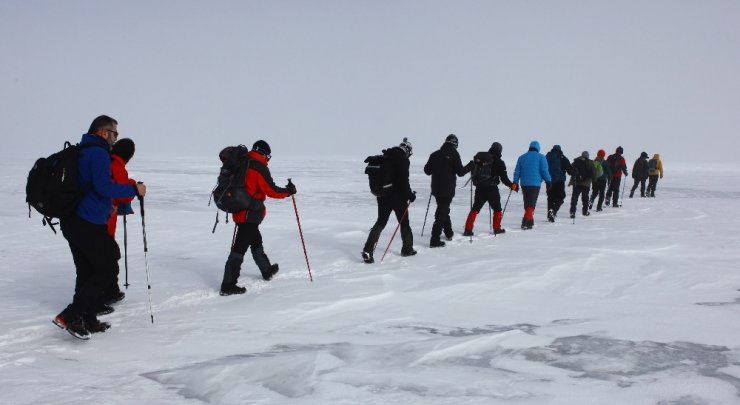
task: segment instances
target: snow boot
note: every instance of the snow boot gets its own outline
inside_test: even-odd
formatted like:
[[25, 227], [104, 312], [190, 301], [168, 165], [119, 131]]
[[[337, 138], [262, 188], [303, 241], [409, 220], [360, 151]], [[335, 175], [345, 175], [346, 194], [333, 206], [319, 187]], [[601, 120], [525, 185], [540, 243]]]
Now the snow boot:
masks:
[[417, 251], [412, 248], [408, 248], [410, 249], [402, 249], [401, 252], [401, 256], [404, 257], [412, 256], [417, 254]]
[[221, 296], [225, 296], [243, 294], [247, 291], [245, 287], [238, 286], [234, 284], [235, 285], [223, 286], [222, 286], [219, 293]]
[[102, 304], [98, 305], [95, 310], [96, 315], [106, 315], [114, 312], [114, 308], [108, 305]]
[[264, 280], [267, 281], [271, 280], [274, 275], [278, 272], [279, 268], [277, 264], [271, 264], [268, 257], [266, 255], [262, 246], [252, 247], [251, 250], [253, 259], [255, 263], [259, 269]]
[[438, 239], [431, 239], [430, 242], [430, 247], [433, 248], [439, 247], [443, 247], [446, 245], [445, 242]]
[[55, 318], [52, 322], [57, 326], [65, 330], [70, 334], [75, 337], [82, 340], [89, 340], [91, 335], [87, 329], [83, 320], [82, 317], [67, 308], [55, 317]]
[[373, 253], [371, 252], [364, 251], [360, 254], [362, 254], [363, 262], [369, 264], [374, 263]]
[[549, 209], [547, 215], [547, 220], [550, 222], [555, 222], [555, 214], [553, 210], [551, 209]]
[[403, 257], [412, 256], [417, 253], [413, 248], [413, 235], [410, 227], [401, 227], [401, 233], [402, 245], [401, 254]]

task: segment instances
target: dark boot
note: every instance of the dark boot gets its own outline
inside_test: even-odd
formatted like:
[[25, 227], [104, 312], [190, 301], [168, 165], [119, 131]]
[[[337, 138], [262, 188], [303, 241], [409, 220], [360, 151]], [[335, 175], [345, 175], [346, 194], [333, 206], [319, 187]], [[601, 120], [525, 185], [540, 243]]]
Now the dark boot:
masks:
[[440, 241], [442, 240], [432, 238], [430, 241], [430, 247], [433, 248], [439, 247], [443, 247], [446, 245], [444, 241]]
[[555, 222], [555, 214], [554, 210], [550, 209], [548, 211], [547, 218], [549, 222]]
[[373, 252], [371, 252], [363, 251], [361, 254], [364, 262], [368, 264], [374, 263]]
[[240, 275], [241, 265], [243, 261], [244, 255], [236, 252], [231, 252], [225, 264], [223, 280], [221, 286], [221, 292], [233, 291]]
[[251, 251], [253, 259], [260, 271], [264, 280], [269, 281], [277, 273], [279, 268], [277, 264], [271, 264], [268, 258], [264, 252], [264, 248], [260, 246], [261, 247], [252, 247]]
[[405, 227], [401, 226], [401, 232], [402, 246], [401, 255], [405, 257], [414, 255], [417, 253], [413, 248], [413, 235], [410, 227]]

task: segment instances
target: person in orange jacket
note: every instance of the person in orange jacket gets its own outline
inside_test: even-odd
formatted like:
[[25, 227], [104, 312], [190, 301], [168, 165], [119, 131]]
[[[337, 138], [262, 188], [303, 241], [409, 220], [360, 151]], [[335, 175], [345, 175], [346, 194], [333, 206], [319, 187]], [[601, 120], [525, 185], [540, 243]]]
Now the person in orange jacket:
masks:
[[[135, 152], [135, 144], [130, 138], [123, 138], [116, 141], [111, 150], [111, 174], [114, 183], [121, 184], [128, 184], [133, 185], [137, 184], [136, 180], [129, 178], [128, 172], [125, 165], [131, 160]], [[115, 239], [115, 236], [118, 216], [129, 215], [134, 213], [131, 206], [131, 203], [134, 197], [124, 197], [112, 199], [113, 208], [107, 223], [107, 228], [108, 234]], [[125, 293], [121, 291], [118, 282], [118, 277], [121, 270], [116, 265], [115, 272], [114, 282], [104, 290], [104, 302], [106, 306], [116, 302], [120, 301], [125, 297]], [[105, 308], [105, 312], [112, 312], [112, 308]]]
[[232, 214], [237, 229], [232, 243], [231, 250], [225, 265], [224, 274], [220, 290], [220, 295], [225, 296], [235, 294], [242, 294], [246, 292], [246, 288], [237, 285], [245, 253], [251, 248], [252, 257], [260, 271], [264, 280], [269, 281], [279, 270], [278, 264], [271, 264], [264, 250], [259, 225], [266, 216], [266, 209], [264, 203], [266, 197], [281, 199], [296, 194], [296, 186], [289, 182], [285, 188], [276, 186], [267, 166], [271, 156], [271, 150], [269, 144], [262, 139], [254, 143], [252, 150], [248, 153], [249, 167], [245, 174], [244, 182], [247, 193], [253, 198], [251, 208]]

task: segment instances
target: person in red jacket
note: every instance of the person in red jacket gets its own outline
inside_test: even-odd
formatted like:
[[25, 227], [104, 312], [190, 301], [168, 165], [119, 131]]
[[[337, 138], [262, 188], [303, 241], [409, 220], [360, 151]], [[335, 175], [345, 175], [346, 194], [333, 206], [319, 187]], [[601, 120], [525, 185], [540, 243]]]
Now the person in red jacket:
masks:
[[[111, 150], [111, 171], [113, 182], [119, 184], [128, 184], [133, 185], [137, 184], [136, 180], [129, 178], [126, 165], [131, 159], [135, 152], [135, 144], [130, 138], [123, 138], [116, 141]], [[113, 208], [107, 223], [107, 230], [109, 235], [115, 239], [116, 228], [117, 224], [117, 217], [123, 215], [129, 215], [134, 213], [131, 207], [131, 202], [134, 197], [125, 197], [121, 198], [112, 198]], [[101, 308], [103, 312], [112, 312], [113, 308], [107, 308], [107, 306], [120, 301], [125, 297], [118, 284], [118, 278], [120, 270], [116, 265], [115, 272], [114, 282], [104, 290], [104, 301], [106, 308]]]
[[267, 166], [271, 156], [270, 146], [263, 139], [254, 143], [252, 150], [248, 152], [249, 166], [244, 178], [245, 188], [253, 200], [251, 208], [233, 214], [233, 219], [236, 225], [236, 232], [232, 243], [231, 250], [225, 265], [224, 274], [220, 290], [220, 295], [225, 296], [235, 294], [242, 294], [246, 292], [246, 288], [237, 285], [244, 256], [247, 250], [251, 248], [252, 257], [260, 271], [264, 280], [270, 280], [279, 270], [278, 264], [271, 264], [264, 250], [259, 225], [266, 216], [266, 209], [264, 203], [266, 197], [281, 199], [286, 198], [296, 193], [296, 188], [290, 181], [285, 188], [276, 186]]

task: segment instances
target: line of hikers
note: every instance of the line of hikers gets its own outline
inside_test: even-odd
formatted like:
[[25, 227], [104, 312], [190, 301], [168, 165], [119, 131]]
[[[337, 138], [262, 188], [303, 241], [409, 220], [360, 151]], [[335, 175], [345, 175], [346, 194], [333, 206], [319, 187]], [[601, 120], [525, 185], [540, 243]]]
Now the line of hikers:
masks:
[[[65, 143], [65, 149], [46, 158], [39, 158], [29, 173], [25, 200], [33, 207], [44, 216], [44, 222], [55, 232], [53, 218], [58, 218], [62, 233], [69, 245], [76, 271], [75, 287], [72, 302], [52, 320], [54, 324], [80, 339], [89, 339], [92, 333], [105, 332], [111, 325], [97, 317], [114, 312], [113, 305], [126, 297], [119, 287], [120, 248], [115, 238], [118, 216], [123, 216], [125, 249], [126, 245], [126, 216], [132, 214], [131, 201], [139, 197], [143, 228], [145, 185], [129, 177], [126, 166], [136, 152], [134, 142], [129, 138], [118, 139], [118, 121], [102, 114], [95, 118], [77, 146]], [[458, 137], [450, 133], [440, 149], [431, 154], [423, 170], [431, 179], [431, 194], [435, 197], [436, 205], [430, 243], [433, 248], [446, 246], [440, 235], [451, 241], [454, 235], [449, 213], [456, 189], [456, 178], [471, 173], [471, 192], [475, 185], [475, 197], [465, 224], [463, 235], [472, 237], [475, 219], [486, 202], [493, 209], [492, 226], [494, 235], [505, 233], [500, 224], [503, 216], [498, 185], [502, 183], [512, 191], [522, 190], [525, 211], [521, 229], [531, 229], [534, 224], [534, 211], [542, 182], [547, 183], [548, 219], [553, 222], [565, 198], [565, 173], [570, 174], [574, 189], [569, 213], [574, 218], [579, 195], [583, 203], [582, 213], [586, 216], [598, 195], [597, 211], [601, 210], [607, 184], [606, 205], [612, 197], [614, 207], [618, 206], [621, 174], [628, 174], [621, 147], [605, 160], [603, 150], [598, 151], [596, 161], [590, 161], [587, 151], [570, 163], [557, 144], [546, 156], [541, 154], [539, 142], [533, 140], [527, 152], [518, 158], [512, 181], [508, 177], [500, 143], [494, 142], [488, 151], [478, 153], [464, 166], [458, 152]], [[237, 285], [245, 255], [248, 249], [264, 280], [270, 281], [280, 268], [277, 263], [271, 263], [265, 252], [259, 227], [266, 215], [265, 198], [283, 199], [296, 194], [296, 188], [289, 178], [286, 187], [276, 186], [268, 168], [272, 148], [263, 140], [257, 140], [250, 149], [242, 145], [224, 148], [219, 155], [222, 165], [212, 197], [219, 209], [231, 214], [235, 225], [230, 251], [225, 264], [220, 291], [221, 296], [246, 293], [246, 288]], [[409, 184], [409, 171], [412, 143], [405, 137], [399, 146], [384, 150], [382, 155], [368, 157], [366, 170], [372, 193], [377, 197], [378, 217], [369, 234], [362, 252], [363, 262], [372, 263], [375, 247], [392, 211], [396, 214], [401, 232], [402, 256], [416, 255], [407, 210], [416, 197]], [[641, 195], [654, 197], [658, 178], [663, 176], [663, 166], [657, 153], [649, 162], [644, 151], [633, 167], [634, 184], [630, 197], [641, 184]], [[595, 189], [589, 201], [588, 196], [592, 183]], [[146, 259], [146, 233], [143, 229]], [[650, 181], [645, 192], [645, 178]]]
[[[446, 246], [441, 239], [443, 233], [447, 241], [453, 239], [454, 233], [450, 218], [450, 206], [455, 195], [457, 178], [470, 173], [471, 189], [475, 185], [475, 193], [464, 227], [463, 235], [472, 237], [475, 220], [486, 202], [493, 212], [491, 224], [494, 235], [505, 233], [501, 225], [503, 214], [499, 189], [501, 183], [513, 192], [522, 191], [524, 206], [521, 230], [533, 229], [534, 213], [542, 182], [546, 184], [548, 221], [553, 223], [566, 197], [566, 179], [570, 176], [569, 186], [573, 186], [570, 205], [570, 218], [575, 218], [579, 197], [582, 203], [581, 215], [588, 216], [596, 201], [596, 211], [602, 211], [604, 204], [619, 207], [620, 187], [623, 174], [628, 175], [622, 147], [617, 147], [614, 154], [607, 157], [604, 149], [598, 150], [596, 159], [590, 160], [588, 151], [584, 151], [571, 162], [564, 154], [559, 144], [543, 156], [538, 140], [532, 141], [527, 152], [518, 157], [512, 180], [509, 179], [502, 156], [503, 146], [495, 141], [487, 151], [477, 152], [471, 161], [464, 165], [458, 152], [459, 139], [455, 134], [449, 134], [440, 149], [432, 153], [424, 167], [424, 174], [431, 176], [431, 191], [427, 212], [433, 195], [436, 203], [429, 247], [435, 248]], [[377, 220], [371, 229], [361, 253], [364, 263], [373, 263], [376, 244], [393, 211], [399, 223], [402, 243], [401, 256], [409, 256], [417, 254], [413, 247], [413, 235], [409, 224], [408, 211], [416, 196], [409, 183], [409, 171], [412, 143], [405, 137], [399, 146], [383, 150], [381, 155], [369, 156], [365, 161], [371, 192], [376, 196], [378, 208]], [[631, 199], [639, 184], [642, 197], [654, 197], [658, 179], [663, 177], [663, 166], [658, 153], [648, 160], [647, 152], [643, 152], [633, 165], [632, 176], [634, 184], [630, 193]], [[645, 180], [649, 181], [646, 191]]]

